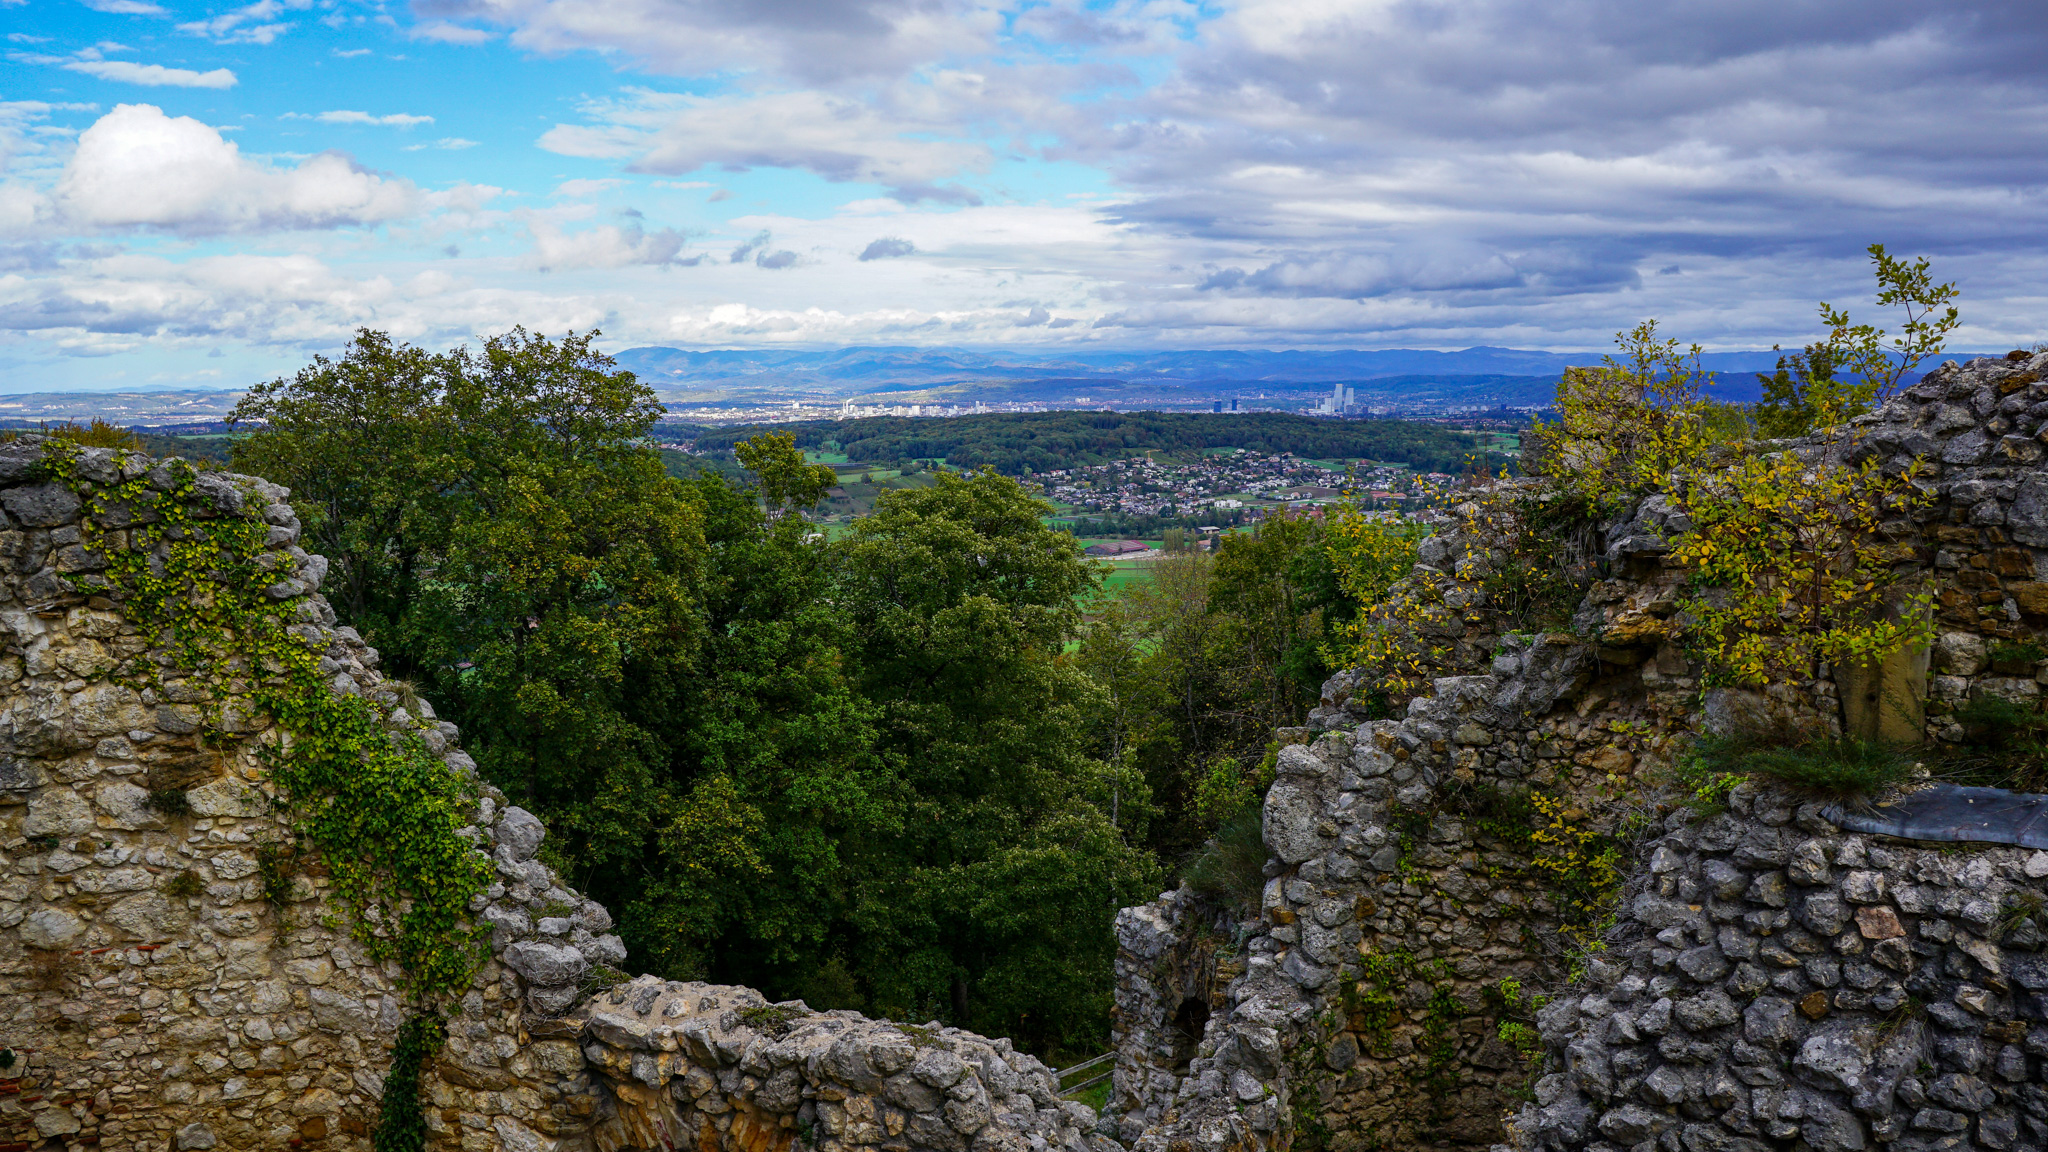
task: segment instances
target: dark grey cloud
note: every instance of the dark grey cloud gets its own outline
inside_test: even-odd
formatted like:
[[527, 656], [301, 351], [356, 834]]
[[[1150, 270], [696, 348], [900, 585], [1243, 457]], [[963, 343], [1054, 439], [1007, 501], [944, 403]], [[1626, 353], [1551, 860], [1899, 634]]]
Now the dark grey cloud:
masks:
[[[1530, 321], [1555, 300], [1582, 324], [1611, 324], [1654, 311], [1737, 314], [1725, 292], [1868, 295], [1861, 251], [1870, 241], [1935, 256], [1938, 272], [2002, 281], [2019, 261], [2048, 255], [2048, 6], [2009, 3], [1907, 4], [1896, 0], [1650, 4], [1610, 0], [1424, 0], [1382, 5], [1256, 0], [1208, 25], [1165, 84], [1115, 100], [1095, 122], [1071, 121], [1053, 156], [1108, 166], [1133, 194], [1110, 213], [1117, 224], [1182, 240], [1193, 257], [1183, 290], [1198, 299], [1409, 300], [1460, 310], [1476, 326], [1496, 307], [1520, 307]], [[1170, 313], [1171, 288], [1133, 284], [1127, 318]], [[1784, 323], [1807, 324], [1811, 304], [1794, 309]], [[1445, 316], [1415, 314], [1413, 324], [1443, 326]]]

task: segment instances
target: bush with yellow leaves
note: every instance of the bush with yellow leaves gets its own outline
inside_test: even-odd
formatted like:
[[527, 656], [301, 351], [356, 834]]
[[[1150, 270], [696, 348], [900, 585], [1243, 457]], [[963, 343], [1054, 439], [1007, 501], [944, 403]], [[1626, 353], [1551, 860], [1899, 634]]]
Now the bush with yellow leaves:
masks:
[[1324, 656], [1333, 666], [1361, 669], [1383, 703], [1393, 703], [1420, 692], [1428, 684], [1430, 663], [1435, 652], [1425, 634], [1428, 625], [1446, 626], [1456, 619], [1441, 599], [1440, 578], [1415, 571], [1418, 544], [1429, 533], [1422, 524], [1397, 516], [1352, 508], [1331, 518], [1327, 524], [1325, 548], [1343, 593], [1365, 607], [1351, 619], [1334, 625], [1335, 642], [1325, 647]]
[[1911, 565], [1912, 553], [1884, 537], [1882, 521], [1930, 498], [1916, 488], [1920, 463], [1888, 476], [1875, 461], [1858, 466], [1805, 460], [1793, 452], [1743, 458], [1729, 467], [1689, 469], [1673, 494], [1673, 505], [1691, 524], [1673, 542], [1670, 560], [1691, 569], [1691, 593], [1681, 600], [1691, 646], [1706, 661], [1708, 684], [1750, 687], [1807, 681], [1821, 674], [1820, 664], [1866, 664], [1932, 639], [1932, 592]]
[[1565, 493], [1597, 515], [1615, 512], [1630, 500], [1661, 485], [1669, 473], [1698, 459], [1709, 444], [1728, 435], [1714, 418], [1718, 407], [1704, 396], [1713, 376], [1701, 367], [1701, 346], [1681, 347], [1676, 339], [1659, 338], [1656, 320], [1648, 320], [1615, 337], [1622, 356], [1605, 356], [1600, 366], [1567, 368], [1559, 385], [1556, 421], [1536, 424], [1525, 442], [1524, 467], [1532, 473], [1551, 476]]
[[1613, 912], [1613, 904], [1621, 882], [1622, 851], [1618, 838], [1598, 830], [1589, 813], [1565, 797], [1530, 793], [1529, 800], [1540, 817], [1530, 837], [1540, 848], [1530, 856], [1531, 867], [1547, 879], [1556, 899], [1560, 934], [1581, 950], [1596, 949]]

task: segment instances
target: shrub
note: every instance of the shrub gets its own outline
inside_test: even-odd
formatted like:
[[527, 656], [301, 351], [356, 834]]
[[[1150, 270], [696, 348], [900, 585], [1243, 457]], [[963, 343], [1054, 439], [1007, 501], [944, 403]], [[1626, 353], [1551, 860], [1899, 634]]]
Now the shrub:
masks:
[[2006, 675], [2031, 675], [2040, 661], [2048, 658], [2048, 651], [2040, 644], [2032, 640], [2001, 643], [1993, 647], [1987, 655], [1993, 670]]
[[1261, 809], [1255, 806], [1246, 809], [1222, 824], [1213, 838], [1189, 858], [1182, 870], [1182, 880], [1193, 890], [1241, 913], [1255, 907], [1263, 892], [1266, 881], [1263, 870], [1269, 856], [1263, 840]]
[[195, 873], [188, 869], [180, 872], [164, 884], [163, 891], [168, 897], [183, 899], [198, 896], [204, 891], [204, 885]]
[[1713, 377], [1702, 368], [1700, 346], [1681, 347], [1675, 339], [1661, 338], [1653, 320], [1615, 337], [1621, 355], [1605, 357], [1602, 366], [1567, 368], [1558, 387], [1556, 423], [1538, 424], [1533, 435], [1539, 447], [1535, 460], [1524, 464], [1554, 478], [1571, 497], [1605, 513], [1617, 509], [1635, 496], [1658, 486], [1670, 472], [1699, 458], [1714, 433], [1708, 426], [1704, 391]]
[[1573, 805], [1567, 798], [1529, 793], [1529, 801], [1537, 815], [1530, 839], [1538, 848], [1530, 864], [1536, 875], [1544, 879], [1556, 898], [1560, 934], [1580, 950], [1596, 950], [1613, 915], [1612, 902], [1620, 888], [1622, 852], [1619, 840], [1595, 827], [1586, 811]]
[[1877, 663], [1896, 650], [1932, 639], [1932, 592], [1912, 574], [1900, 575], [1895, 567], [1905, 553], [1881, 534], [1884, 519], [1927, 499], [1914, 488], [1924, 470], [1918, 460], [1898, 476], [1885, 475], [1875, 460], [1858, 467], [1812, 464], [1786, 453], [1745, 458], [1730, 467], [1690, 469], [1673, 495], [1673, 504], [1691, 523], [1674, 542], [1669, 559], [1692, 570], [1692, 588], [1679, 604], [1688, 619], [1689, 644], [1705, 659], [1709, 684], [1755, 686], [1812, 679], [1821, 664]]

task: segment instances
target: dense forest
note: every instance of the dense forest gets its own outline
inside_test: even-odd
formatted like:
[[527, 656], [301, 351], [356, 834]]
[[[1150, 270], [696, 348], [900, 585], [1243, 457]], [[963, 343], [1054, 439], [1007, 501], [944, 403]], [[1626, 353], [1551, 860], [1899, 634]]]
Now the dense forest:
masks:
[[441, 354], [364, 332], [344, 355], [251, 390], [236, 414], [253, 432], [232, 442], [234, 466], [290, 486], [309, 549], [333, 561], [324, 589], [338, 614], [383, 652], [384, 667], [458, 724], [483, 773], [550, 826], [545, 856], [616, 915], [636, 971], [750, 984], [774, 998], [968, 1026], [1052, 1056], [1095, 1053], [1107, 1039], [1115, 909], [1150, 898], [1219, 827], [1244, 827], [1271, 763], [1271, 728], [1297, 722], [1316, 697], [1333, 629], [1357, 611], [1323, 521], [1277, 515], [1212, 552], [1177, 552], [1149, 583], [1110, 590], [1073, 537], [1042, 522], [1049, 507], [995, 469], [938, 472], [929, 486], [886, 491], [830, 541], [807, 518], [836, 478], [773, 430], [736, 443], [732, 468], [674, 476], [648, 438], [661, 405], [579, 335], [557, 341], [518, 332]]
[[1241, 448], [1320, 459], [1364, 459], [1409, 465], [1417, 470], [1455, 474], [1463, 471], [1480, 447], [1479, 438], [1435, 424], [1398, 421], [1338, 420], [1283, 413], [1194, 414], [1061, 411], [1042, 413], [1002, 413], [936, 418], [884, 417], [706, 429], [694, 438], [698, 451], [729, 453], [735, 444], [769, 430], [791, 434], [800, 449], [842, 451], [850, 460], [864, 462], [943, 459], [952, 467], [971, 470], [988, 464], [1004, 475], [1018, 476], [1099, 463], [1152, 450], [1193, 456], [1208, 448]]

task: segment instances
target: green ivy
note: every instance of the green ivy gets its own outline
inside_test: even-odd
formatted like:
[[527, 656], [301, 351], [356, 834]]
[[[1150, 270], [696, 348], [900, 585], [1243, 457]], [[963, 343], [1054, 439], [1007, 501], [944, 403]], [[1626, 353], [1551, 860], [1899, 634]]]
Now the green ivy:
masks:
[[[473, 792], [415, 733], [389, 733], [385, 711], [364, 697], [335, 690], [319, 670], [326, 639], [300, 615], [306, 595], [272, 596], [290, 558], [267, 547], [269, 527], [246, 498], [242, 512], [205, 514], [195, 469], [175, 459], [117, 483], [95, 483], [81, 475], [79, 445], [53, 440], [44, 444], [43, 468], [82, 499], [81, 546], [104, 562], [106, 574], [73, 577], [73, 588], [118, 599], [129, 621], [158, 647], [104, 670], [105, 679], [162, 696], [173, 679], [204, 699], [201, 739], [219, 748], [271, 720], [257, 753], [300, 840], [319, 852], [331, 877], [330, 894], [349, 932], [377, 962], [397, 962], [400, 986], [417, 1010], [402, 1030], [386, 1093], [377, 1149], [418, 1148], [422, 1130], [417, 1099], [418, 1061], [439, 1044], [441, 1006], [462, 993], [487, 954], [488, 929], [473, 922], [467, 905], [491, 883], [492, 866], [460, 835]], [[290, 879], [277, 867], [264, 878], [272, 899], [283, 898]], [[116, 458], [125, 473], [148, 461], [124, 452]]]
[[391, 1068], [385, 1079], [381, 1102], [380, 1121], [372, 1141], [373, 1152], [421, 1152], [426, 1147], [427, 1131], [424, 1115], [418, 1103], [422, 1068], [426, 1059], [439, 1049], [445, 1039], [445, 1028], [438, 1016], [416, 1015], [401, 1026]]

